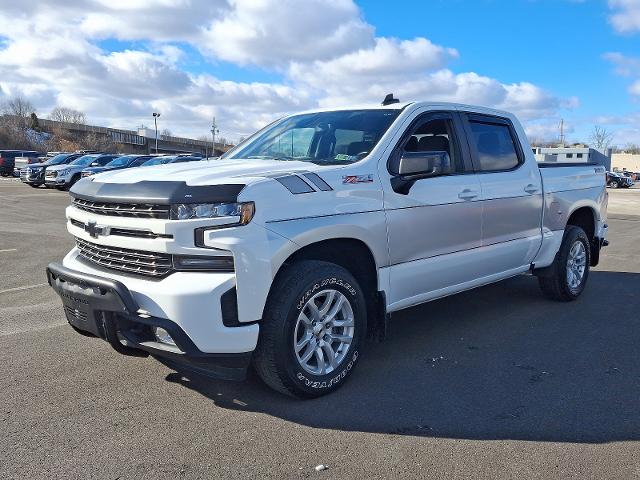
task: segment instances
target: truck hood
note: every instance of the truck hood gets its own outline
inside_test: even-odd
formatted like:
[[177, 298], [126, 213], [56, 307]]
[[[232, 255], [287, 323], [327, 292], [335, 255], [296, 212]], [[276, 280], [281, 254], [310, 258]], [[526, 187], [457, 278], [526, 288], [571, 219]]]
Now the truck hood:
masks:
[[142, 181], [179, 181], [194, 186], [224, 184], [245, 184], [278, 174], [298, 172], [314, 172], [324, 168], [309, 162], [293, 161], [282, 161], [258, 159], [233, 159], [231, 160], [211, 160], [160, 165], [113, 171], [103, 172], [94, 180], [105, 183], [134, 183]]

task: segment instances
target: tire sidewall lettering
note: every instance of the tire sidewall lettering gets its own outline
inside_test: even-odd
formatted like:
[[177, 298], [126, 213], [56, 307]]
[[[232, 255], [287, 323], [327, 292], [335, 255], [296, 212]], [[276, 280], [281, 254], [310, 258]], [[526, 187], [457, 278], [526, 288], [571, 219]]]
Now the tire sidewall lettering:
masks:
[[350, 294], [354, 297], [358, 294], [354, 287], [347, 282], [341, 279], [334, 277], [326, 278], [321, 281], [316, 283], [304, 293], [296, 304], [297, 311], [300, 311], [312, 296], [323, 288], [328, 287], [336, 287], [334, 286], [343, 287]]
[[324, 389], [334, 387], [344, 379], [354, 366], [358, 358], [358, 351], [355, 350], [350, 360], [338, 374], [333, 374], [329, 380], [313, 380], [308, 377], [301, 371], [297, 371], [296, 377], [305, 387], [313, 389]]

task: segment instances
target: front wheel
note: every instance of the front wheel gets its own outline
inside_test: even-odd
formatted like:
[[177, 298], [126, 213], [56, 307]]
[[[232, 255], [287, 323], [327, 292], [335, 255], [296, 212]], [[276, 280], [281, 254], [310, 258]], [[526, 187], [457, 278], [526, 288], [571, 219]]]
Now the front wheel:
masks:
[[303, 398], [317, 397], [331, 392], [340, 387], [352, 373], [361, 352], [366, 333], [366, 309], [364, 292], [354, 277], [345, 269], [332, 263], [320, 261], [302, 261], [286, 268], [272, 287], [260, 328], [260, 336], [254, 356], [254, 367], [265, 383], [279, 392]]
[[572, 301], [578, 298], [584, 289], [588, 278], [590, 265], [590, 246], [588, 237], [582, 228], [570, 225], [566, 228], [561, 246], [553, 262], [546, 273], [538, 277], [540, 287], [545, 295], [549, 298], [561, 301]]
[[608, 187], [615, 189], [619, 188], [618, 187], [618, 186], [617, 182], [613, 181], [611, 181], [608, 183]]

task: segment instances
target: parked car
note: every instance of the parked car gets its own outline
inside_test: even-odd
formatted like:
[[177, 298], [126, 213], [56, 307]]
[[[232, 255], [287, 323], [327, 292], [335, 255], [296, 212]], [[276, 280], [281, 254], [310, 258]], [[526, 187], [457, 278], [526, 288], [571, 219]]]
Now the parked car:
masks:
[[[383, 336], [391, 312], [522, 274], [535, 274], [545, 296], [562, 301], [576, 300], [583, 292], [592, 266], [596, 265], [607, 234], [605, 168], [588, 164], [537, 164], [523, 128], [513, 114], [482, 107], [437, 103], [398, 103], [387, 100], [379, 107], [319, 111], [283, 117], [216, 161], [107, 172], [71, 187], [72, 205], [66, 210], [67, 228], [77, 244], [61, 263], [50, 263], [47, 269], [48, 282], [61, 297], [67, 321], [77, 330], [103, 338], [119, 353], [137, 356], [153, 355], [179, 371], [193, 371], [229, 379], [241, 379], [251, 361], [261, 378], [276, 391], [305, 398], [321, 396], [341, 386], [357, 367], [368, 334]], [[508, 310], [508, 296], [498, 310]]]
[[116, 154], [90, 154], [83, 155], [74, 160], [67, 165], [60, 165], [47, 167], [45, 173], [45, 185], [48, 187], [55, 187], [61, 190], [68, 189], [81, 178], [81, 171], [85, 168], [91, 166], [104, 166], [119, 155]]
[[635, 183], [635, 175], [630, 172], [626, 171], [619, 171], [618, 174], [630, 180], [631, 186]]
[[137, 155], [133, 154], [131, 155], [124, 155], [115, 158], [105, 165], [100, 167], [93, 167], [85, 168], [81, 173], [82, 178], [90, 176], [107, 171], [140, 166], [153, 157], [150, 155]]
[[621, 175], [616, 172], [606, 172], [606, 183], [607, 187], [616, 189], [617, 188], [628, 188], [633, 185], [633, 181], [629, 177]]
[[181, 163], [195, 161], [200, 161], [203, 159], [201, 156], [193, 155], [164, 155], [153, 157], [141, 165], [144, 166], [149, 166], [166, 164], [175, 163]]
[[45, 171], [47, 167], [58, 165], [66, 165], [83, 155], [79, 153], [60, 153], [43, 162], [29, 165], [23, 168], [21, 171], [20, 177], [22, 182], [26, 183], [35, 188], [45, 184]]
[[34, 160], [43, 154], [36, 151], [20, 150], [0, 150], [0, 175], [6, 177], [14, 174], [15, 164], [16, 157], [25, 158], [25, 165], [30, 159]]

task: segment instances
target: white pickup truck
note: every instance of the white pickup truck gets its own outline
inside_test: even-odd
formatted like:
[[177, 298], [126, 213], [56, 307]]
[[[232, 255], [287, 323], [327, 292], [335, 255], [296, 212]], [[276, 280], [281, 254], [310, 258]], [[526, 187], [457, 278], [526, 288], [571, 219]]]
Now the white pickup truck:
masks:
[[77, 243], [60, 264], [52, 263], [47, 268], [48, 281], [62, 299], [67, 320], [78, 332], [103, 337], [120, 353], [154, 357], [177, 369], [228, 379], [242, 379], [250, 364], [274, 390], [300, 397], [313, 397], [331, 392], [343, 384], [361, 358], [367, 336], [383, 336], [392, 312], [521, 274], [534, 274], [546, 296], [563, 301], [575, 300], [584, 290], [590, 266], [597, 265], [601, 247], [607, 244], [605, 169], [597, 164], [538, 166], [520, 123], [510, 113], [466, 105], [421, 102], [401, 103], [389, 96], [382, 105], [306, 112], [282, 118], [261, 130], [217, 160], [104, 173], [81, 180], [71, 189], [72, 203], [67, 209], [68, 230]]

